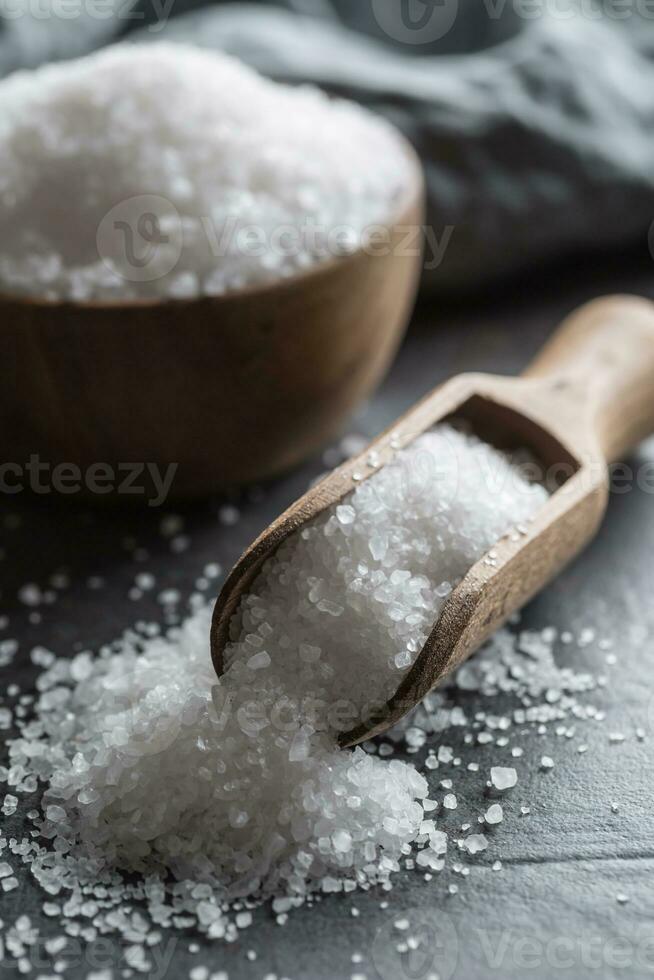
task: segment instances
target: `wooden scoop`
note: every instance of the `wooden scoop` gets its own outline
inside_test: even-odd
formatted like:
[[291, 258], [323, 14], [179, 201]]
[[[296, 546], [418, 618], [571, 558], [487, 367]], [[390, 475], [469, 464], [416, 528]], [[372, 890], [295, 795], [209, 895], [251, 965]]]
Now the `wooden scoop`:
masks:
[[223, 671], [223, 650], [229, 639], [229, 624], [243, 594], [248, 591], [262, 564], [284, 540], [379, 470], [368, 462], [373, 449], [382, 465], [436, 423], [452, 416], [469, 420], [476, 434], [499, 448], [529, 447], [543, 466], [549, 482], [558, 487], [522, 533], [507, 535], [493, 547], [493, 560], [478, 560], [450, 595], [421, 652], [384, 710], [340, 737], [342, 746], [353, 745], [390, 727], [423, 698], [443, 676], [461, 664], [483, 641], [562, 569], [592, 539], [605, 512], [608, 496], [607, 463], [618, 459], [654, 429], [654, 304], [636, 297], [616, 296], [594, 301], [570, 315], [519, 379], [477, 373], [460, 375], [435, 389], [374, 441], [363, 453], [343, 464], [305, 494], [265, 530], [241, 557], [224, 584], [215, 608], [211, 632], [212, 658], [219, 677]]

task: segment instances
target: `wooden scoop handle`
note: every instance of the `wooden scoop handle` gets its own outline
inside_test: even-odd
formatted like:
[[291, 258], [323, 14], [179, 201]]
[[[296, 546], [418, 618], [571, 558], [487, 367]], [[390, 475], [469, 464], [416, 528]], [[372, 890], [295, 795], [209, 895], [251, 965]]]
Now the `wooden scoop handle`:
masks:
[[[654, 304], [648, 300], [630, 296], [613, 296], [596, 300], [582, 307], [567, 318], [524, 372], [527, 377], [552, 379], [560, 390], [573, 396], [575, 410], [594, 430], [607, 461], [616, 461], [654, 430]], [[557, 414], [557, 405], [552, 403], [553, 414]]]

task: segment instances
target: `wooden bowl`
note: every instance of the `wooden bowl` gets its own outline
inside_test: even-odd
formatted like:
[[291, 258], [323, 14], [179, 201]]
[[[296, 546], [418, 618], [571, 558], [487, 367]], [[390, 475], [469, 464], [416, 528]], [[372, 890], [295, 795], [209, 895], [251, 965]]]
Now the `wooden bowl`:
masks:
[[0, 299], [0, 358], [6, 367], [0, 393], [4, 460], [24, 465], [34, 453], [49, 464], [70, 463], [85, 472], [94, 464], [154, 463], [163, 468], [177, 463], [171, 494], [179, 498], [206, 494], [230, 486], [260, 480], [293, 466], [336, 434], [353, 408], [373, 390], [391, 362], [405, 330], [416, 294], [420, 268], [419, 237], [414, 235], [413, 249], [406, 249], [407, 226], [421, 228], [424, 218], [424, 189], [421, 165], [409, 145], [414, 179], [388, 225], [391, 248], [363, 249], [345, 257], [332, 259], [290, 279], [221, 296], [189, 300], [133, 301], [120, 304], [53, 302], [6, 296]]

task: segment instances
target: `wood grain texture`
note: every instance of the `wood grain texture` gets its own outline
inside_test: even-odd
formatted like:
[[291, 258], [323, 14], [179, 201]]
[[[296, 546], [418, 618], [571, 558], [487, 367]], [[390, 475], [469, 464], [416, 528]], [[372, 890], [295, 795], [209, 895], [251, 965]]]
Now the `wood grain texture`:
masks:
[[[172, 489], [174, 497], [202, 496], [228, 486], [259, 480], [290, 468], [336, 434], [356, 405], [374, 389], [395, 355], [413, 307], [421, 263], [420, 234], [424, 218], [424, 187], [420, 163], [406, 144], [413, 163], [413, 182], [388, 223], [388, 244], [329, 261], [289, 280], [224, 296], [182, 301], [138, 302], [111, 305], [38, 302], [7, 297], [0, 298], [0, 360], [9, 367], [0, 391], [0, 416], [3, 420], [3, 459], [24, 463], [34, 452], [50, 464], [73, 463], [85, 470], [94, 463], [154, 462], [160, 466], [179, 465]], [[413, 249], [406, 249], [407, 228], [414, 229]]]
[[525, 372], [528, 378], [557, 377], [561, 392], [566, 384], [576, 405], [576, 412], [596, 435], [605, 458], [610, 461], [617, 460], [652, 431], [654, 415], [654, 336], [652, 328], [652, 304], [649, 300], [627, 296], [615, 296], [590, 303], [564, 323]]
[[234, 612], [267, 558], [271, 556], [282, 541], [378, 471], [367, 463], [369, 451], [374, 448], [383, 464], [437, 422], [452, 416], [467, 417], [481, 436], [497, 446], [528, 446], [547, 472], [556, 471], [561, 484], [518, 539], [506, 535], [494, 548], [496, 557], [492, 565], [482, 559], [473, 566], [448, 599], [422, 651], [388, 704], [341, 737], [342, 745], [353, 745], [390, 727], [427, 694], [437, 682], [470, 655], [516, 610], [529, 600], [581, 551], [596, 533], [607, 504], [607, 460], [654, 428], [654, 304], [634, 297], [613, 297], [589, 303], [566, 320], [520, 379], [481, 374], [461, 374], [428, 395], [368, 446], [363, 453], [341, 466], [303, 496], [265, 530], [240, 559], [225, 582], [214, 611], [211, 635], [212, 658], [219, 677], [223, 671], [223, 654]]

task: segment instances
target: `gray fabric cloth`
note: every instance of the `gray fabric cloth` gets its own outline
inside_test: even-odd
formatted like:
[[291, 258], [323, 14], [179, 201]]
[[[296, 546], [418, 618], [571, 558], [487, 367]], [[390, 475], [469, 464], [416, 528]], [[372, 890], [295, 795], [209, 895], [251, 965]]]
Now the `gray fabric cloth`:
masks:
[[166, 0], [141, 0], [141, 7], [115, 0], [118, 13], [113, 20], [41, 21], [31, 34], [26, 18], [8, 21], [0, 38], [0, 70], [79, 53], [128, 33], [139, 40], [175, 39], [231, 52], [270, 76], [295, 83], [307, 81], [355, 99], [386, 115], [405, 132], [421, 154], [427, 176], [429, 205], [426, 286], [440, 290], [474, 286], [520, 268], [553, 259], [580, 248], [622, 248], [639, 239], [644, 245], [654, 213], [654, 3], [615, 8], [604, 3], [601, 16], [587, 2], [571, 17], [563, 16], [564, 5], [544, 2], [542, 16], [520, 16], [523, 5], [486, 0], [394, 0], [288, 0], [284, 7], [238, 3], [213, 6], [164, 19], [158, 16]]

